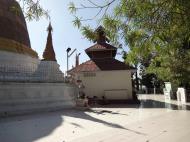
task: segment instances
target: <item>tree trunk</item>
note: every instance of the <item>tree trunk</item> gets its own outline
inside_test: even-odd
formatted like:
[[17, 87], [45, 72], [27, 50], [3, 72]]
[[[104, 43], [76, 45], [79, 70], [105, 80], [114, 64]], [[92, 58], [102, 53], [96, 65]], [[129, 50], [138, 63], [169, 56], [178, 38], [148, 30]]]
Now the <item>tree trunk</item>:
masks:
[[138, 73], [136, 71], [135, 75], [136, 79], [135, 83], [136, 81], [136, 88], [138, 92], [139, 90], [139, 82], [138, 77]]

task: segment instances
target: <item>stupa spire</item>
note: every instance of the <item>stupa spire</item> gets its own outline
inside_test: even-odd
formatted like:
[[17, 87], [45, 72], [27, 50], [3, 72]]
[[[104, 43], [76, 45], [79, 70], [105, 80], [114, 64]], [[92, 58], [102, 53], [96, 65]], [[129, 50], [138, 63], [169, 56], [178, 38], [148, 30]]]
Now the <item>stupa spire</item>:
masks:
[[46, 47], [43, 54], [43, 60], [48, 61], [56, 61], [55, 54], [52, 41], [52, 33], [53, 29], [50, 21], [48, 28], [47, 27], [48, 35], [47, 40]]

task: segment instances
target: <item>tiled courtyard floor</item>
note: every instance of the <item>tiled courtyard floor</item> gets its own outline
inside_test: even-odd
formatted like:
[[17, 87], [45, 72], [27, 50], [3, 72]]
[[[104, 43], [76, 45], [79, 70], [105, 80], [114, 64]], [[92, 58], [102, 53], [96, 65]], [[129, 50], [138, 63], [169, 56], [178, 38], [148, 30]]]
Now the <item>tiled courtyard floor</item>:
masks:
[[6, 118], [0, 118], [0, 142], [190, 142], [190, 104], [183, 105], [179, 104], [175, 101], [167, 102], [164, 101], [164, 97], [160, 95], [140, 95], [141, 101], [141, 105], [109, 105], [103, 108], [94, 108], [90, 111], [74, 110], [68, 110], [56, 112], [29, 115]]

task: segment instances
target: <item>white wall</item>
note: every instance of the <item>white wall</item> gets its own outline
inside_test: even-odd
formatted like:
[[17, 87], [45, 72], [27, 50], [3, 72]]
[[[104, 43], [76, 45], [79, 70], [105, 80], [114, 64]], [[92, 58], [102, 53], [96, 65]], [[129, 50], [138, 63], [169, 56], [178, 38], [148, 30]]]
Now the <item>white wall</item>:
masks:
[[22, 54], [15, 53], [3, 51], [0, 51], [0, 70], [3, 69], [1, 70], [8, 72], [8, 71], [12, 72], [10, 71], [26, 72], [34, 72], [37, 68], [40, 61], [39, 59], [30, 57], [30, 56]]
[[56, 61], [40, 61], [39, 59], [30, 57], [31, 56], [26, 55], [9, 52], [4, 51], [0, 51], [0, 81], [31, 81], [52, 82], [52, 81], [55, 82], [57, 81], [62, 82], [64, 81], [64, 74], [60, 71], [59, 66]]
[[68, 84], [62, 83], [8, 83], [2, 82], [4, 83], [0, 83], [0, 117], [1, 115], [12, 114], [20, 114], [28, 112], [56, 110], [56, 109], [71, 108], [75, 106], [75, 99], [77, 95], [78, 91], [78, 89], [74, 86]]
[[35, 81], [50, 82], [64, 82], [64, 75], [61, 71], [59, 67], [60, 67], [58, 63], [55, 61], [41, 61], [40, 64], [39, 64], [37, 69], [31, 77], [31, 79], [29, 80]]
[[[132, 88], [131, 75], [131, 71], [129, 70], [118, 70], [116, 71], [103, 71], [93, 72], [92, 75], [92, 76], [86, 77], [83, 75], [85, 74], [84, 72], [77, 75], [76, 79], [81, 79], [85, 87], [84, 92], [85, 90], [86, 95], [91, 97], [96, 96], [99, 98], [106, 94], [104, 93], [107, 91], [113, 90], [115, 92], [111, 92], [110, 95], [105, 96], [110, 98], [106, 98], [108, 99], [132, 99]], [[111, 94], [116, 95], [111, 97]], [[108, 94], [110, 92], [106, 93]], [[94, 75], [95, 73], [95, 76], [93, 76]]]
[[28, 80], [28, 76], [31, 76], [33, 73], [37, 68], [40, 61], [39, 59], [30, 57], [31, 56], [26, 55], [9, 52], [4, 51], [0, 51], [0, 81], [11, 81], [24, 80]]

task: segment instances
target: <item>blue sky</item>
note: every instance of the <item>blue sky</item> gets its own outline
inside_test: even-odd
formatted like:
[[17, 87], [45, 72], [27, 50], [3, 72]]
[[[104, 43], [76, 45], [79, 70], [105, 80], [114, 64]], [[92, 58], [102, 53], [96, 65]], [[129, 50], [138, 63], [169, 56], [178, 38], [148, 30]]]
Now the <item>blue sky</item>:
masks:
[[[55, 51], [58, 64], [60, 64], [60, 68], [62, 71], [66, 71], [66, 50], [69, 46], [73, 49], [75, 49], [76, 48], [78, 53], [81, 53], [80, 58], [80, 63], [85, 61], [89, 59], [87, 55], [85, 54], [84, 50], [89, 47], [93, 45], [95, 43], [90, 42], [86, 39], [85, 39], [77, 28], [73, 26], [73, 16], [69, 13], [68, 8], [68, 4], [72, 1], [79, 4], [80, 2], [84, 2], [86, 0], [41, 0], [41, 5], [42, 5], [44, 9], [48, 9], [50, 11], [51, 21], [53, 28], [53, 39], [54, 49]], [[44, 51], [47, 39], [47, 27], [49, 24], [49, 20], [43, 18], [39, 21], [33, 21], [27, 22], [30, 37], [31, 45], [34, 50], [38, 52], [40, 58], [42, 58], [43, 51]], [[89, 18], [96, 14], [96, 11], [88, 10], [87, 10], [82, 13], [78, 13], [81, 15]], [[69, 60], [69, 64], [70, 68], [74, 65], [75, 65], [75, 54], [72, 55]], [[93, 28], [97, 27], [97, 21], [91, 21], [87, 24], [90, 24]]]

